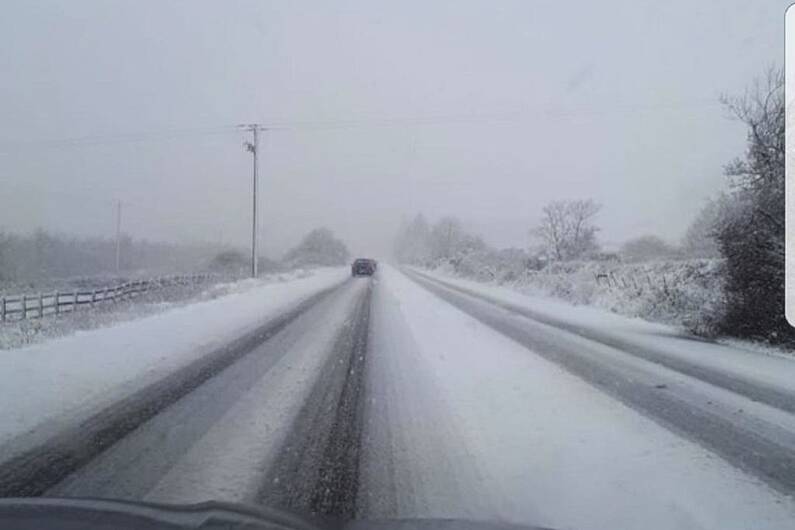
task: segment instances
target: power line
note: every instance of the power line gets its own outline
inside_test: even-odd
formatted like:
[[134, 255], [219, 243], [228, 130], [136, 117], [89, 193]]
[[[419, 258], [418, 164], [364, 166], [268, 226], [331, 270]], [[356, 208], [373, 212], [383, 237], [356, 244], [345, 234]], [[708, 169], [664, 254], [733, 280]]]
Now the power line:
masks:
[[538, 109], [523, 109], [492, 113], [478, 113], [444, 114], [409, 117], [371, 117], [359, 119], [337, 120], [271, 121], [267, 127], [271, 130], [294, 131], [325, 130], [366, 128], [389, 128], [407, 126], [440, 125], [449, 124], [475, 124], [507, 122], [520, 122], [528, 120], [569, 118], [583, 116], [615, 115], [622, 113], [657, 111], [673, 111], [694, 108], [720, 107], [718, 100], [702, 98], [686, 101], [663, 102], [651, 104], [625, 104]]
[[[714, 99], [701, 98], [692, 100], [654, 103], [621, 103], [608, 105], [537, 109], [523, 109], [492, 113], [441, 114], [409, 117], [367, 117], [358, 119], [304, 120], [263, 120], [258, 126], [273, 131], [293, 132], [350, 129], [374, 129], [413, 126], [451, 125], [520, 122], [529, 120], [562, 119], [585, 116], [613, 115], [627, 113], [657, 111], [675, 111], [697, 108], [720, 107], [720, 102]], [[77, 148], [82, 147], [179, 139], [232, 134], [240, 131], [240, 125], [220, 125], [211, 127], [174, 129], [144, 132], [135, 132], [99, 135], [91, 135], [58, 139], [0, 143], [0, 156], [22, 151]]]
[[12, 154], [12, 152], [23, 152], [35, 150], [53, 150], [118, 144], [137, 143], [161, 140], [173, 140], [177, 139], [219, 135], [226, 135], [237, 130], [234, 125], [189, 129], [173, 129], [162, 131], [119, 133], [102, 135], [91, 135], [58, 139], [0, 143], [0, 154]]

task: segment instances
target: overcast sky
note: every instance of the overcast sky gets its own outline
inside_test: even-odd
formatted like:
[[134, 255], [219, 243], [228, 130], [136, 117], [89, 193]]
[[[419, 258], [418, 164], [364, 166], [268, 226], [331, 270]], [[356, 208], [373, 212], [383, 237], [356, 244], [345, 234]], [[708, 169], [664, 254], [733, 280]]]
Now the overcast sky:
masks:
[[330, 226], [357, 252], [380, 254], [402, 217], [457, 215], [494, 245], [523, 247], [544, 203], [555, 199], [592, 197], [604, 205], [599, 217], [602, 241], [615, 242], [650, 232], [676, 241], [704, 200], [725, 185], [721, 167], [744, 150], [744, 130], [717, 104], [720, 93], [738, 93], [769, 66], [783, 63], [785, 1], [506, 1], [186, 1], [23, 1], [4, 1], [0, 25], [0, 230], [28, 231], [38, 227], [77, 234], [113, 235], [113, 201], [123, 200], [123, 229], [134, 236], [165, 240], [206, 240], [245, 245], [250, 231], [251, 158], [241, 145], [246, 136], [232, 126], [251, 121], [288, 127], [265, 133], [261, 148], [262, 244], [276, 253], [315, 225]]

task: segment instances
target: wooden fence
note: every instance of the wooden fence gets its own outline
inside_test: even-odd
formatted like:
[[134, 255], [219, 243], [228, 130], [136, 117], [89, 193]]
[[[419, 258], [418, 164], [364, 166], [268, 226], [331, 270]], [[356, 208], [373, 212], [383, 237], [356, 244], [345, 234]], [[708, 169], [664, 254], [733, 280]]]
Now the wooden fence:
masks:
[[79, 308], [86, 307], [93, 307], [100, 304], [131, 298], [143, 293], [176, 285], [184, 285], [207, 280], [212, 275], [203, 274], [184, 276], [172, 276], [146, 280], [131, 281], [114, 286], [88, 290], [56, 291], [47, 293], [25, 294], [0, 297], [0, 322], [44, 317], [43, 316], [75, 311]]
[[642, 294], [645, 287], [651, 288], [661, 288], [664, 292], [668, 293], [669, 282], [666, 278], [665, 274], [655, 274], [654, 282], [649, 273], [637, 274], [633, 273], [617, 275], [613, 272], [601, 273], [595, 274], [595, 278], [597, 285], [605, 285], [609, 288], [632, 289]]

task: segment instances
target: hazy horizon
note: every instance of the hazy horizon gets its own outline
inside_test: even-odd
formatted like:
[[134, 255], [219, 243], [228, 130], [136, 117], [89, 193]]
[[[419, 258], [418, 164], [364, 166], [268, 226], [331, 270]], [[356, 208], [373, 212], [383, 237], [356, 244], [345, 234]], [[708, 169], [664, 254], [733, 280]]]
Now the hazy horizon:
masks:
[[772, 64], [783, 65], [784, 2], [654, 2], [559, 3], [470, 1], [428, 5], [417, 1], [378, 5], [360, 1], [316, 5], [261, 2], [8, 2], [0, 27], [0, 68], [5, 74], [0, 89], [0, 230], [28, 232], [37, 228], [86, 236], [112, 236], [115, 229], [114, 201], [123, 201], [123, 230], [131, 236], [158, 241], [204, 241], [246, 246], [250, 237], [251, 156], [241, 146], [247, 135], [233, 126], [253, 122], [275, 127], [261, 139], [261, 242], [266, 253], [277, 256], [315, 226], [328, 226], [356, 253], [385, 254], [401, 220], [421, 212], [430, 220], [453, 214], [492, 245], [524, 247], [545, 203], [556, 199], [591, 198], [602, 204], [600, 241], [610, 244], [650, 232], [676, 243], [705, 200], [726, 187], [722, 167], [745, 150], [745, 127], [729, 119], [718, 100], [721, 93], [739, 94]]

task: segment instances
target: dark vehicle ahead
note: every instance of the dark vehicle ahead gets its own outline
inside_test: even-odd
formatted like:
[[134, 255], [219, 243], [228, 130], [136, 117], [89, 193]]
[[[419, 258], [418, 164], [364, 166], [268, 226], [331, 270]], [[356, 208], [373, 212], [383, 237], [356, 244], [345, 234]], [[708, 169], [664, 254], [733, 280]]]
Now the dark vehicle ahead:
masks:
[[376, 271], [377, 267], [377, 263], [374, 259], [359, 258], [354, 261], [351, 267], [351, 273], [353, 277], [360, 276], [372, 276]]

